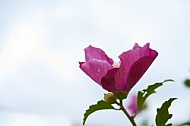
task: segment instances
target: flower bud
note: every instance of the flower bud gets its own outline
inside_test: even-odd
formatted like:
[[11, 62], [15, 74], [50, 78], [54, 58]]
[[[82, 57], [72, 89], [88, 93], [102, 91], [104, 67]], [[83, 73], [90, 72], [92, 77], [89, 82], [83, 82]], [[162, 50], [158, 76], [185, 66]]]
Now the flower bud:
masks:
[[109, 103], [111, 104], [116, 103], [116, 99], [113, 93], [111, 92], [106, 93], [108, 94], [104, 94], [104, 100]]

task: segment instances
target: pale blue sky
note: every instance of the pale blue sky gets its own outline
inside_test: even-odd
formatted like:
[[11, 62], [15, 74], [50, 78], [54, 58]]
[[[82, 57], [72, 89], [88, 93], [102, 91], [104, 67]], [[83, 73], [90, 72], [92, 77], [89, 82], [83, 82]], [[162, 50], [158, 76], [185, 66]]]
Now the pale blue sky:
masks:
[[[135, 42], [142, 46], [149, 41], [151, 47], [159, 52], [158, 57], [140, 81], [136, 85], [132, 92], [146, 88], [148, 84], [150, 84], [170, 78], [174, 79], [176, 83], [169, 83], [158, 90], [158, 94], [156, 94], [149, 99], [150, 108], [146, 114], [139, 115], [137, 120], [141, 120], [141, 116], [147, 117], [153, 121], [155, 115], [156, 107], [158, 107], [166, 100], [170, 97], [178, 97], [179, 99], [174, 102], [170, 110], [174, 114], [173, 121], [177, 122], [189, 119], [190, 111], [188, 107], [190, 103], [189, 95], [190, 90], [184, 88], [182, 83], [186, 77], [190, 77], [190, 59], [189, 55], [190, 39], [190, 1], [186, 0], [164, 0], [154, 1], [150, 0], [124, 1], [104, 0], [106, 1], [86, 0], [79, 1], [75, 0], [70, 1], [62, 0], [1, 0], [0, 3], [0, 96], [0, 126], [18, 126], [22, 125], [37, 126], [73, 126], [73, 124], [81, 124], [84, 112], [89, 106], [102, 98], [105, 91], [82, 72], [78, 66], [78, 61], [84, 61], [84, 48], [91, 44], [91, 45], [102, 48], [111, 57], [118, 61], [117, 56], [124, 51], [131, 49]], [[128, 124], [128, 121], [122, 112], [106, 111], [100, 111], [90, 116], [87, 122], [87, 126], [113, 126], [117, 125], [122, 126]]]

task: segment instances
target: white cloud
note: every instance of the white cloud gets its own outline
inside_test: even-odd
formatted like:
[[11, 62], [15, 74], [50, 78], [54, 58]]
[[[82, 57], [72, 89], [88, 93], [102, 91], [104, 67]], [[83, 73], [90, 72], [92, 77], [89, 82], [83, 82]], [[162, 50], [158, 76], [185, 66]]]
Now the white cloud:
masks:
[[[1, 116], [1, 126], [56, 126], [71, 126], [72, 123], [71, 122], [69, 119], [62, 115], [49, 115], [51, 116], [37, 114], [27, 113], [15, 112], [6, 111], [2, 111]], [[2, 114], [3, 112], [3, 116]]]
[[25, 62], [39, 55], [40, 52], [42, 47], [43, 38], [43, 34], [42, 30], [34, 25], [28, 24], [20, 24], [15, 27], [10, 35], [10, 39], [9, 40], [6, 44], [0, 58], [0, 69], [1, 73], [0, 74], [0, 78], [2, 78], [6, 76], [9, 73], [17, 68]]
[[2, 78], [12, 71], [16, 69], [24, 63], [34, 59], [37, 59], [41, 61], [45, 64], [49, 64], [49, 67], [56, 71], [58, 75], [62, 78], [67, 79], [71, 78], [76, 75], [75, 74], [73, 67], [74, 66], [71, 60], [72, 59], [70, 54], [64, 55], [54, 51], [46, 48], [45, 46], [44, 39], [44, 31], [38, 27], [34, 25], [28, 24], [18, 24], [13, 31], [10, 36], [11, 36], [10, 40], [6, 45], [3, 52], [2, 53], [2, 57], [0, 57], [0, 72], [1, 70], [0, 77]]
[[66, 5], [62, 6], [58, 5], [59, 6], [54, 7], [54, 10], [52, 10], [52, 18], [55, 20], [63, 21], [71, 18], [74, 16], [75, 16], [74, 10], [75, 11], [74, 7], [70, 5]]

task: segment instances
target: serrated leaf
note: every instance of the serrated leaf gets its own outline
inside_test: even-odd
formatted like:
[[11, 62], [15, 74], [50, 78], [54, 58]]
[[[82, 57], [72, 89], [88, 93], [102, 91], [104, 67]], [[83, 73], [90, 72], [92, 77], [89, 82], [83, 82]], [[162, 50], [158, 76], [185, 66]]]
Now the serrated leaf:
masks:
[[101, 100], [96, 103], [98, 104], [91, 105], [89, 108], [89, 110], [88, 108], [84, 114], [83, 120], [83, 124], [84, 126], [86, 121], [88, 117], [88, 116], [95, 112], [99, 110], [110, 109], [115, 109], [111, 104], [105, 101]]
[[147, 87], [148, 88], [138, 92], [138, 99], [137, 103], [138, 107], [138, 110], [141, 110], [142, 109], [146, 99], [152, 94], [157, 92], [154, 90], [163, 85], [163, 83], [171, 81], [173, 82], [173, 80], [171, 79], [166, 79], [168, 80], [164, 80], [163, 82], [158, 82], [152, 85], [150, 85]]
[[171, 122], [170, 124], [166, 124], [168, 120], [172, 118], [173, 115], [171, 114], [169, 114], [168, 110], [171, 105], [172, 102], [176, 99], [178, 98], [170, 98], [170, 99], [162, 104], [161, 108], [158, 108], [157, 110], [156, 121], [156, 125], [159, 126], [172, 126]]

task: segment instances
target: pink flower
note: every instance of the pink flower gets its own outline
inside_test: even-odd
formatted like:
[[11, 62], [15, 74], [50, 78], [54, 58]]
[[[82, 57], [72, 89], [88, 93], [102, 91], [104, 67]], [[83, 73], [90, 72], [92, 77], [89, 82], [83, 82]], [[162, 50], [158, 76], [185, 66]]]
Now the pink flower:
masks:
[[127, 107], [129, 111], [130, 111], [132, 115], [135, 115], [138, 110], [137, 101], [137, 96], [133, 94], [130, 99], [130, 101], [128, 107]]
[[80, 66], [80, 67], [90, 78], [96, 82], [106, 90], [110, 92], [129, 92], [132, 87], [136, 84], [146, 71], [155, 59], [156, 58], [158, 54], [156, 51], [149, 48], [149, 43], [145, 44], [142, 48], [136, 43], [133, 48], [133, 49], [122, 53], [119, 57], [120, 59], [120, 63], [116, 64], [114, 64], [113, 60], [106, 55], [104, 51], [99, 48], [98, 48], [91, 46], [91, 45], [84, 49], [85, 51], [85, 58], [86, 62], [79, 62]]

